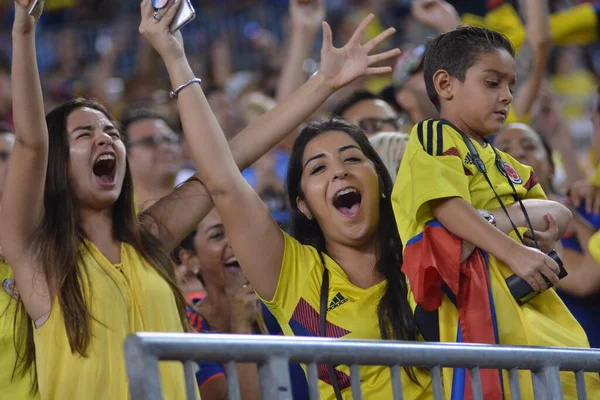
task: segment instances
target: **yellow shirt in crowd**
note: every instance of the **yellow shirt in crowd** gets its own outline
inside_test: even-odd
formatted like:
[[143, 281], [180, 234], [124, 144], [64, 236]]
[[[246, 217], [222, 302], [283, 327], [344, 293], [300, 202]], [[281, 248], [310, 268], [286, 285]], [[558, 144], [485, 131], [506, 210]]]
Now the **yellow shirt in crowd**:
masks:
[[[454, 197], [460, 197], [477, 209], [496, 209], [500, 206], [484, 177], [477, 169], [459, 132], [447, 122], [428, 120], [420, 123], [413, 129], [398, 174], [392, 196], [395, 216], [402, 241], [406, 243], [423, 232], [426, 224], [434, 219], [430, 205], [432, 200]], [[515, 302], [504, 280], [514, 273], [491, 254], [486, 254], [500, 345], [560, 346], [565, 347], [589, 347], [586, 334], [553, 290], [547, 290], [521, 307]], [[506, 153], [498, 151], [520, 198], [546, 199], [545, 195], [531, 168], [521, 164]], [[472, 141], [487, 169], [488, 175], [502, 201], [507, 205], [514, 203], [513, 192], [506, 178], [496, 166], [495, 155], [490, 145], [484, 147]], [[457, 342], [458, 312], [452, 301], [444, 294], [439, 311], [439, 331], [441, 342]], [[565, 399], [576, 399], [574, 374], [570, 373], [560, 373]], [[533, 398], [530, 372], [519, 372], [522, 398]], [[590, 374], [586, 377], [589, 398], [600, 398], [600, 382], [597, 375]], [[443, 373], [444, 388], [448, 399], [452, 386], [452, 371], [446, 369]], [[504, 372], [505, 393], [510, 393], [508, 375]], [[417, 306], [411, 297], [413, 309]], [[408, 252], [409, 243], [404, 250]]]
[[15, 290], [13, 274], [8, 264], [0, 260], [0, 282], [2, 285], [0, 292], [0, 398], [4, 398], [5, 394], [10, 394], [10, 398], [20, 400], [38, 399], [40, 395], [31, 392], [34, 377], [32, 371], [23, 377], [16, 374], [13, 378], [13, 372], [17, 356], [14, 339], [14, 321], [16, 314], [17, 291]]
[[[274, 298], [270, 301], [264, 301], [281, 326], [286, 336], [319, 336], [320, 293], [324, 268], [318, 253], [315, 247], [304, 245], [285, 233], [285, 248], [279, 280]], [[341, 267], [327, 255], [323, 255], [329, 274], [328, 308], [327, 315], [327, 336], [333, 338], [358, 339], [381, 339], [377, 313], [377, 308], [386, 286], [384, 281], [365, 290], [353, 285]], [[393, 398], [389, 368], [380, 366], [360, 366], [363, 398], [373, 400], [388, 400]], [[405, 400], [423, 400], [433, 398], [432, 394], [429, 375], [414, 369], [422, 388], [413, 383], [403, 371], [401, 376]], [[326, 368], [319, 368], [319, 387], [322, 400], [335, 400], [333, 388], [329, 383], [329, 375]], [[348, 366], [338, 366], [336, 370], [343, 399], [352, 399]]]
[[[125, 365], [123, 345], [126, 336], [137, 331], [183, 332], [174, 296], [169, 286], [131, 246], [125, 243], [121, 244], [121, 264], [115, 265], [108, 261], [92, 243], [81, 248], [83, 262], [79, 265], [83, 273], [82, 283], [88, 308], [91, 314], [91, 340], [86, 357], [81, 357], [78, 353], [72, 354], [67, 337], [59, 301], [55, 299], [48, 319], [40, 328], [35, 330], [35, 339], [39, 386], [42, 399], [130, 399]], [[183, 366], [176, 362], [160, 362], [160, 375], [163, 398], [177, 400], [185, 398]]]

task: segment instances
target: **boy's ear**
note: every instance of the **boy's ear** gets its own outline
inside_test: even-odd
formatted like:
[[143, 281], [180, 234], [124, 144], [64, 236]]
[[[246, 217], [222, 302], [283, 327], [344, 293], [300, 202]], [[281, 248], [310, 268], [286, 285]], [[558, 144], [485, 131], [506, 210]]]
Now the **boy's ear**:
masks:
[[446, 70], [440, 69], [434, 73], [433, 77], [433, 81], [434, 87], [438, 96], [442, 99], [447, 100], [451, 100], [453, 96], [453, 89], [454, 79]]

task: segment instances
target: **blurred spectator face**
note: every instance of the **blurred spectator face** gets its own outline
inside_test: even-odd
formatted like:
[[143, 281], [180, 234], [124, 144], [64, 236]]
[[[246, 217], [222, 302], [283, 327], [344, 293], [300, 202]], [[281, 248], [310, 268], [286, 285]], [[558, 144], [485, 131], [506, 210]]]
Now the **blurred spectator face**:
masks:
[[2, 132], [0, 129], [0, 196], [1, 196], [8, 168], [8, 161], [11, 154], [14, 146], [15, 138], [13, 134], [9, 132]]
[[494, 140], [494, 145], [499, 149], [509, 154], [523, 164], [531, 166], [543, 188], [549, 188], [554, 171], [550, 161], [551, 156], [547, 151], [539, 135], [531, 128], [527, 125], [519, 123], [509, 125], [503, 130], [497, 134]]
[[143, 183], [160, 185], [171, 183], [182, 166], [182, 155], [179, 136], [161, 119], [141, 119], [130, 124], [127, 131], [130, 167], [135, 180]]
[[243, 274], [238, 262], [231, 248], [221, 219], [215, 208], [201, 221], [198, 226], [196, 235], [194, 239], [194, 247], [199, 261], [201, 274], [205, 277], [211, 276], [211, 282], [222, 288], [227, 287], [234, 279]]
[[397, 113], [387, 102], [379, 99], [366, 99], [358, 102], [346, 110], [341, 117], [362, 129], [367, 136], [371, 136], [380, 132], [391, 132], [399, 130], [401, 122]]
[[217, 90], [208, 94], [207, 99], [226, 137], [229, 139], [233, 138], [241, 129], [241, 114], [236, 104], [230, 101], [222, 90]]
[[439, 118], [439, 113], [427, 95], [423, 72], [417, 72], [408, 79], [402, 88], [397, 91], [396, 96], [396, 100], [401, 107], [407, 112], [413, 124], [415, 124], [423, 120], [433, 118]]

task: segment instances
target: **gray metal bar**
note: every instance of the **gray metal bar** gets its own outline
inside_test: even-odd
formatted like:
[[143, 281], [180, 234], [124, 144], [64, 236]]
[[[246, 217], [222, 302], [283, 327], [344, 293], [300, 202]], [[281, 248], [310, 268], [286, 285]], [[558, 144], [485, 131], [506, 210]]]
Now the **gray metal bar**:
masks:
[[152, 353], [162, 360], [202, 359], [207, 362], [219, 362], [224, 359], [245, 362], [265, 361], [268, 356], [276, 355], [289, 358], [291, 363], [330, 363], [350, 365], [356, 363], [363, 365], [411, 365], [417, 367], [432, 368], [433, 366], [467, 368], [478, 366], [482, 368], [505, 369], [515, 368], [536, 370], [551, 362], [560, 365], [561, 370], [575, 371], [583, 369], [589, 372], [600, 372], [600, 350], [577, 348], [520, 347], [514, 346], [443, 343], [399, 342], [367, 340], [342, 340], [306, 337], [276, 337], [263, 335], [179, 334], [137, 333], [141, 346], [152, 348]]
[[319, 384], [317, 367], [317, 363], [309, 363], [307, 366], [308, 378], [309, 392], [310, 400], [320, 400]]
[[229, 361], [226, 365], [227, 375], [228, 397], [229, 400], [241, 400], [241, 395], [236, 363], [233, 361]]
[[284, 357], [270, 357], [264, 362], [260, 364], [258, 369], [262, 398], [264, 400], [292, 400], [291, 383], [289, 373], [289, 360]]
[[444, 394], [442, 380], [441, 369], [439, 365], [437, 365], [431, 368], [432, 384], [433, 388], [434, 400], [444, 400]]
[[185, 380], [187, 400], [196, 400], [196, 394], [198, 390], [198, 386], [197, 381], [195, 374], [194, 369], [197, 364], [193, 361], [186, 361], [183, 363]]
[[470, 373], [472, 390], [473, 399], [478, 400], [483, 400], [483, 393], [481, 380], [480, 371], [479, 367], [474, 367], [470, 369]]
[[362, 400], [363, 396], [362, 395], [360, 375], [360, 368], [358, 364], [351, 364], [350, 367], [350, 376], [352, 391], [352, 395], [354, 400]]
[[147, 347], [143, 343], [143, 339], [136, 336], [130, 336], [126, 338], [124, 345], [128, 379], [132, 399], [141, 400], [162, 400], [162, 394], [158, 364], [158, 357], [148, 351]]
[[583, 370], [580, 370], [575, 372], [576, 385], [578, 400], [587, 400], [587, 393], [585, 383], [585, 375]]
[[555, 366], [551, 367], [544, 367], [538, 370], [532, 372], [532, 379], [535, 399], [562, 400], [563, 398], [562, 393], [562, 389], [558, 367]]
[[517, 368], [511, 368], [508, 372], [509, 376], [510, 388], [511, 396], [512, 400], [521, 400], [520, 386], [519, 379], [519, 372]]
[[394, 396], [394, 400], [403, 400], [403, 392], [401, 378], [401, 371], [399, 365], [394, 365], [390, 367], [391, 379], [392, 389]]

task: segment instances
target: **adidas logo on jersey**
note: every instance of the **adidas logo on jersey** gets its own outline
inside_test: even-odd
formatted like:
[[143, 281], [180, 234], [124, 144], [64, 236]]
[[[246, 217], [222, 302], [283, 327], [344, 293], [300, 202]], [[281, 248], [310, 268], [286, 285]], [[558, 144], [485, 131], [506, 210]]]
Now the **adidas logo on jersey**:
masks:
[[340, 306], [348, 301], [348, 299], [343, 296], [339, 291], [331, 301], [327, 310], [328, 312]]
[[472, 164], [470, 165], [474, 164], [474, 161], [470, 153], [468, 153], [464, 160], [464, 163], [467, 164]]

